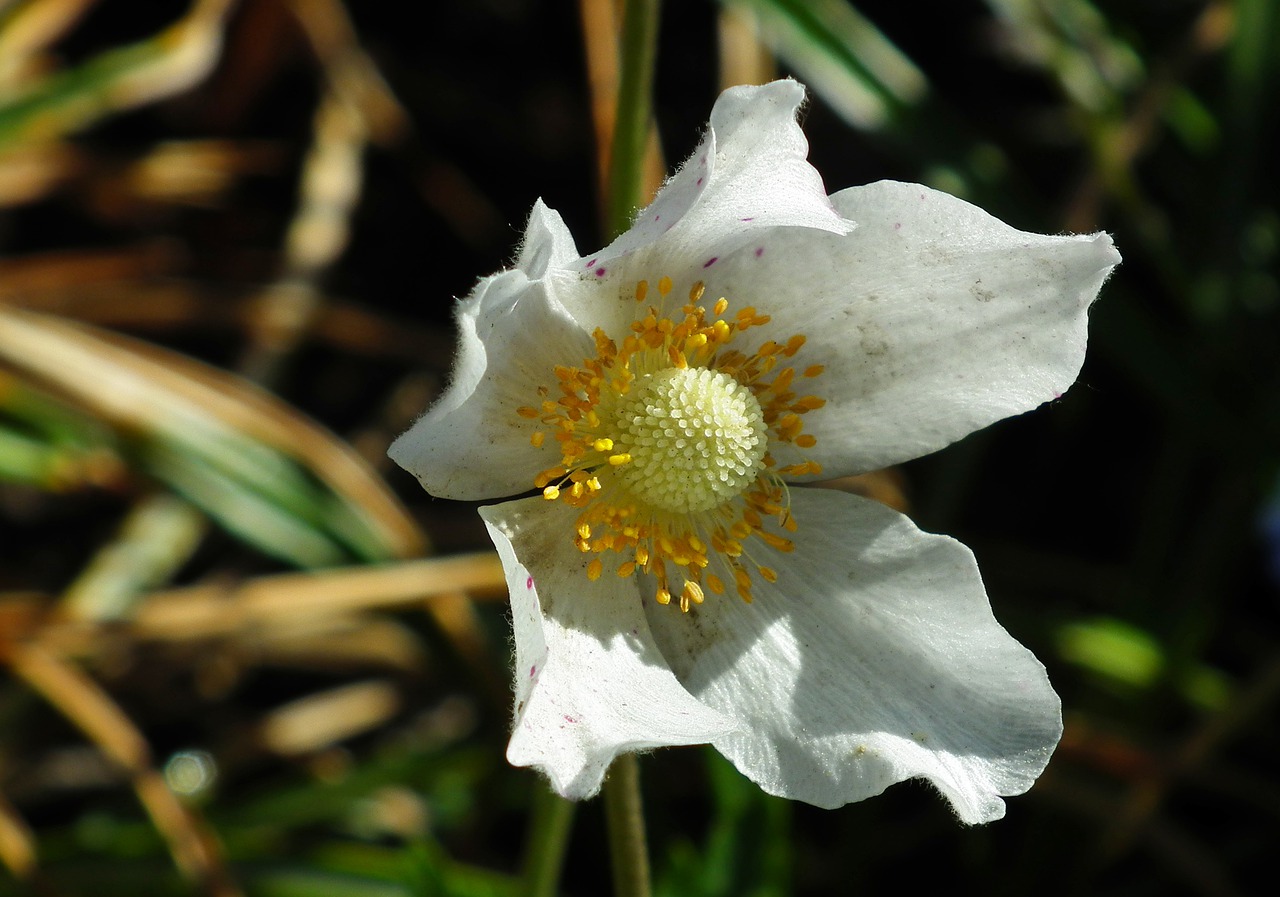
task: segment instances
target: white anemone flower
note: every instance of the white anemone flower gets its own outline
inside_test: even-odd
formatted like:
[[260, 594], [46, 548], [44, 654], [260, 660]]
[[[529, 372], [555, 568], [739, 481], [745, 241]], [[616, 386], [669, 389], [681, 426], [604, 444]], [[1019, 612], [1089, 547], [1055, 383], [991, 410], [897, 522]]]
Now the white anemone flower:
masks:
[[480, 509], [508, 576], [516, 647], [514, 724], [507, 755], [512, 764], [540, 768], [560, 795], [575, 799], [593, 796], [616, 755], [670, 745], [710, 743], [767, 792], [829, 808], [859, 801], [909, 777], [930, 780], [967, 824], [1001, 818], [1004, 797], [1026, 792], [1043, 769], [1061, 734], [1060, 704], [1041, 663], [995, 621], [972, 553], [949, 537], [922, 533], [906, 516], [856, 495], [801, 484], [878, 469], [932, 452], [988, 424], [1057, 398], [1075, 381], [1085, 354], [1087, 310], [1119, 257], [1108, 236], [1049, 236], [1020, 232], [967, 203], [920, 185], [882, 182], [827, 195], [795, 118], [805, 92], [794, 80], [728, 90], [718, 99], [702, 143], [627, 232], [599, 252], [581, 256], [558, 213], [536, 202], [513, 268], [484, 279], [458, 307], [459, 355], [448, 391], [392, 447], [390, 455], [435, 496], [465, 500], [538, 493]]

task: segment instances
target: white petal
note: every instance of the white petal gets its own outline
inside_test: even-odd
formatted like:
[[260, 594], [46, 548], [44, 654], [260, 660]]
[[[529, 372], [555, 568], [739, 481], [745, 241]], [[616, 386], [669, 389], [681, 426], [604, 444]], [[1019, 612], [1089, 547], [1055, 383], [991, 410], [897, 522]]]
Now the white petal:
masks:
[[[1082, 365], [1086, 344], [1087, 310], [1119, 257], [1108, 236], [1045, 236], [1018, 231], [964, 201], [919, 185], [884, 182], [842, 191], [832, 198], [840, 212], [859, 223], [856, 231], [844, 237], [781, 229], [764, 234], [720, 265], [707, 282], [709, 291], [729, 297], [734, 307], [753, 305], [773, 322], [748, 334], [758, 341], [803, 333], [809, 342], [795, 360], [797, 368], [823, 363], [826, 372], [800, 387], [828, 400], [826, 407], [805, 417], [805, 429], [819, 441], [806, 455], [822, 463], [827, 477], [871, 470], [929, 453], [993, 422], [1057, 398], [1072, 385]], [[782, 447], [775, 454], [781, 464], [797, 460]]]
[[532, 280], [542, 278], [550, 270], [573, 267], [579, 256], [573, 238], [558, 212], [550, 208], [539, 197], [531, 210], [517, 261], [516, 267], [521, 270]]
[[542, 769], [558, 794], [574, 800], [595, 795], [610, 763], [619, 754], [662, 746], [704, 743], [733, 730], [735, 723], [692, 697], [676, 679], [652, 640], [635, 578], [620, 578], [608, 570], [596, 583], [589, 580], [585, 571], [591, 556], [580, 553], [572, 542], [576, 512], [562, 503], [533, 498], [480, 509], [507, 573], [516, 645], [514, 729], [506, 756], [513, 765]]
[[638, 213], [632, 227], [601, 252], [579, 260], [577, 273], [588, 282], [572, 296], [563, 296], [566, 306], [588, 331], [599, 325], [615, 336], [633, 319], [634, 303], [612, 301], [620, 297], [629, 301], [637, 281], [645, 278], [652, 283], [667, 275], [685, 290], [724, 257], [751, 240], [753, 232], [776, 227], [811, 228], [838, 234], [848, 233], [854, 226], [833, 208], [819, 174], [807, 161], [808, 144], [795, 118], [804, 97], [804, 88], [793, 80], [780, 80], [761, 86], [734, 87], [721, 94], [712, 111], [708, 132], [695, 152], [667, 182], [649, 207]]
[[694, 231], [705, 228], [707, 243], [714, 243], [724, 231], [739, 232], [766, 227], [781, 226], [814, 228], [839, 234], [848, 233], [855, 225], [834, 209], [819, 173], [807, 162], [808, 142], [795, 118], [804, 98], [804, 87], [793, 80], [780, 80], [758, 87], [741, 85], [722, 92], [710, 116], [710, 131], [716, 135], [717, 152], [708, 189], [681, 224], [683, 240], [692, 242]]
[[712, 111], [707, 137], [649, 207], [638, 215], [634, 226], [606, 250], [607, 257], [638, 248], [663, 235], [662, 258], [670, 263], [678, 256], [689, 255], [700, 265], [712, 257], [703, 253], [733, 250], [755, 229], [783, 225], [846, 233], [853, 227], [833, 209], [819, 173], [807, 162], [808, 143], [795, 118], [804, 97], [804, 88], [793, 80], [780, 80], [761, 86], [738, 86], [721, 93]]
[[554, 364], [576, 364], [593, 352], [593, 344], [546, 289], [545, 281], [530, 281], [521, 270], [513, 270], [484, 279], [458, 308], [457, 321], [460, 347], [451, 383], [438, 402], [390, 446], [390, 457], [417, 477], [425, 489], [437, 497], [476, 500], [529, 491], [537, 473], [559, 463], [554, 441], [548, 437], [541, 449], [531, 446], [531, 433], [545, 427], [516, 413], [521, 406], [539, 407], [538, 385], [554, 388]]
[[686, 617], [662, 607], [647, 609], [655, 638], [680, 679], [695, 696], [741, 721], [741, 731], [715, 740], [714, 745], [767, 792], [832, 808], [878, 794], [892, 783], [918, 776], [933, 782], [966, 823], [989, 822], [1005, 813], [1000, 795], [1022, 794], [1042, 771], [1061, 733], [1060, 705], [1039, 662], [994, 620], [971, 552], [953, 539], [921, 533], [907, 518], [867, 499], [822, 489], [794, 489], [791, 508], [799, 524], [793, 555], [777, 555], [777, 585], [758, 582], [752, 605], [727, 596], [711, 599]]

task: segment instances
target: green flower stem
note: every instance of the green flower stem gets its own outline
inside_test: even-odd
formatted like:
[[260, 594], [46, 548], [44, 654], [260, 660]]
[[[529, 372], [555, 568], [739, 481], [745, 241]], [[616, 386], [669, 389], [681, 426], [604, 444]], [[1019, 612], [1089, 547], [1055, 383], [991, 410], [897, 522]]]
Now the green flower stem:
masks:
[[605, 780], [603, 793], [613, 872], [615, 897], [650, 897], [650, 875], [642, 801], [639, 784], [639, 767], [636, 755], [628, 753], [619, 756], [613, 763]]
[[557, 894], [570, 831], [576, 805], [553, 792], [545, 783], [541, 783], [535, 795], [532, 816], [522, 865], [520, 897], [553, 897]]
[[627, 0], [620, 43], [620, 66], [618, 99], [611, 155], [608, 200], [608, 229], [613, 236], [628, 230], [633, 212], [641, 205], [641, 172], [651, 122], [652, 94], [660, 4], [659, 0]]
[[[660, 0], [626, 0], [620, 45], [618, 102], [611, 154], [607, 203], [609, 234], [616, 236], [628, 230], [634, 210], [641, 205], [642, 166], [652, 118], [652, 90], [656, 53]], [[649, 897], [651, 889], [649, 864], [637, 757], [628, 753], [615, 758], [604, 783], [603, 793], [616, 897]]]

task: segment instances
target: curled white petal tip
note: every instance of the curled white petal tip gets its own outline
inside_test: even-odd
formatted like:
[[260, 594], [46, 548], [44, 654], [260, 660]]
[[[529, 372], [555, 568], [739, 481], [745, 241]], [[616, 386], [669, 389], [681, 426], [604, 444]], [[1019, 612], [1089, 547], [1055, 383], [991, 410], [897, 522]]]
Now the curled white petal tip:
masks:
[[[478, 500], [528, 491], [535, 473], [554, 463], [553, 444], [542, 448], [531, 446], [531, 435], [537, 428], [536, 422], [521, 415], [519, 409], [540, 401], [528, 386], [565, 359], [580, 359], [592, 344], [589, 336], [578, 328], [543, 280], [532, 280], [517, 268], [482, 280], [468, 297], [458, 305], [456, 317], [460, 346], [449, 386], [437, 403], [391, 445], [388, 453], [395, 462], [416, 476], [427, 491], [438, 497], [465, 500]], [[529, 253], [530, 264], [541, 264], [542, 256], [564, 251], [557, 235], [550, 231], [533, 237], [540, 245]]]
[[1099, 251], [1099, 265], [1105, 271], [1107, 277], [1123, 261], [1122, 257], [1110, 234], [1103, 232], [1099, 232], [1090, 238], [1093, 244]]
[[[1087, 259], [1080, 259], [1080, 276], [1085, 287], [1092, 287], [1092, 281], [1086, 278], [1090, 270], [1101, 275], [1103, 283], [1121, 262], [1122, 258], [1111, 235], [1105, 232], [1098, 232], [1093, 234], [1081, 235], [1066, 235], [1063, 239], [1087, 245], [1092, 254]], [[1096, 289], [1085, 289], [1091, 302], [1099, 297]]]
[[571, 265], [578, 255], [574, 241], [558, 212], [547, 206], [539, 196], [530, 212], [517, 261], [515, 266], [531, 279], [543, 278], [551, 270], [562, 269]]

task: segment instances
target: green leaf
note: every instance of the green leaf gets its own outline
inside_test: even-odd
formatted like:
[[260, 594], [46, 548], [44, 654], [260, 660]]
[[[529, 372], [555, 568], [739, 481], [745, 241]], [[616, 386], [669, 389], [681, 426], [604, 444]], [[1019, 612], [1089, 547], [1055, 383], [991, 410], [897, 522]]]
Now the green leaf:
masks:
[[919, 103], [928, 92], [928, 83], [922, 72], [882, 32], [843, 0], [722, 0], [726, 4], [752, 10], [759, 16], [765, 41], [853, 127], [876, 130], [887, 126], [904, 108]]
[[700, 847], [689, 840], [673, 840], [657, 877], [654, 890], [656, 897], [779, 897], [790, 892], [792, 860], [790, 804], [766, 794], [755, 784], [747, 779], [715, 750], [704, 751], [713, 800], [713, 814], [707, 828], [705, 841]]

